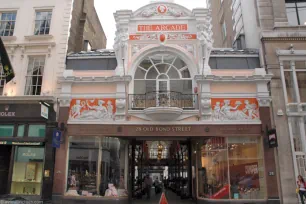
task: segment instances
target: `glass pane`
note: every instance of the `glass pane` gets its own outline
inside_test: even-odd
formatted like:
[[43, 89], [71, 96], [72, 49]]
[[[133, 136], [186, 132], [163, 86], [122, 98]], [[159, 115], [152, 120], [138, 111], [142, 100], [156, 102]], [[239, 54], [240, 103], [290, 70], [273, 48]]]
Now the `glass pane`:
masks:
[[145, 69], [149, 69], [152, 65], [151, 61], [148, 59], [146, 59], [142, 61], [139, 66]]
[[291, 103], [297, 102], [297, 97], [295, 93], [294, 86], [293, 76], [293, 72], [289, 71], [285, 71], [284, 73], [286, 86], [288, 102]]
[[146, 79], [156, 79], [158, 75], [158, 74], [155, 68], [153, 67], [148, 71]]
[[186, 69], [185, 70], [181, 72], [182, 76], [182, 78], [191, 78], [190, 72], [189, 72], [188, 68]]
[[14, 132], [14, 125], [0, 125], [0, 137], [12, 137]]
[[290, 122], [291, 127], [293, 136], [294, 144], [295, 151], [303, 151], [302, 145], [302, 141], [300, 126], [299, 118], [293, 117], [291, 117], [289, 122]]
[[168, 73], [169, 78], [172, 79], [179, 79], [180, 77], [180, 76], [177, 70], [173, 67], [171, 67]]
[[296, 8], [286, 8], [287, 15], [288, 21], [289, 24], [292, 25], [298, 25], [298, 21], [297, 17]]
[[23, 137], [24, 135], [25, 129], [25, 125], [18, 125], [18, 128], [17, 137]]
[[38, 147], [16, 147], [15, 157], [13, 171], [11, 191], [11, 194], [24, 195], [41, 195], [41, 190], [43, 174], [44, 150], [44, 148]]
[[29, 137], [45, 137], [45, 133], [46, 127], [45, 125], [29, 125], [29, 129], [28, 134]]
[[168, 79], [168, 76], [163, 74], [161, 75], [160, 76], [159, 74], [158, 79]]
[[142, 70], [144, 69], [138, 68], [136, 71], [135, 75], [135, 79], [144, 79], [145, 77], [146, 71]]
[[164, 64], [158, 64], [160, 65], [156, 65], [156, 66], [160, 73], [166, 73], [167, 72], [170, 65]]
[[167, 92], [168, 90], [168, 81], [159, 81], [159, 90], [157, 91], [162, 92]]
[[298, 12], [300, 23], [300, 25], [306, 25], [306, 8], [305, 7], [303, 8], [298, 8]]
[[262, 153], [263, 151], [260, 139], [255, 137], [228, 137], [228, 151], [229, 167], [231, 188], [231, 199], [264, 199], [266, 194], [265, 176], [264, 167], [263, 157]]
[[297, 76], [297, 79], [299, 91], [300, 97], [300, 101], [304, 103], [306, 102], [306, 71], [304, 72], [296, 72]]
[[186, 63], [182, 60], [179, 58], [177, 58], [174, 63], [174, 65], [178, 70], [186, 66]]
[[146, 81], [144, 80], [136, 80], [138, 81], [134, 81], [134, 94], [145, 94], [146, 92]]
[[225, 140], [225, 138], [213, 138], [211, 139], [207, 139], [200, 143], [200, 148], [197, 154], [197, 158], [199, 166], [198, 167], [198, 190], [199, 196], [203, 198], [216, 199], [229, 199], [230, 196], [228, 178], [228, 163], [227, 150]]
[[156, 92], [156, 81], [154, 80], [155, 81], [151, 80], [147, 80], [146, 83], [146, 93], [155, 92]]
[[124, 166], [128, 163], [124, 162], [128, 159], [128, 152], [127, 143], [124, 141], [117, 138], [101, 137], [88, 137], [84, 138], [80, 137], [69, 137], [69, 152], [68, 174], [67, 183], [67, 190], [66, 195], [73, 196], [89, 196], [126, 197], [127, 195], [127, 180], [128, 166]]
[[190, 80], [171, 80], [170, 83], [170, 89], [171, 91], [175, 91], [183, 94], [192, 94], [192, 81]]

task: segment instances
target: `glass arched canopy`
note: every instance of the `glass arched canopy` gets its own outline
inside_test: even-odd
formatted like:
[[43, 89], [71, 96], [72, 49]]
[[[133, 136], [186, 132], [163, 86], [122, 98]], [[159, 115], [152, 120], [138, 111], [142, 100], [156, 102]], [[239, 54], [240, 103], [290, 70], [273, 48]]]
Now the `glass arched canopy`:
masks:
[[172, 54], [165, 53], [155, 54], [156, 55], [149, 56], [142, 61], [138, 66], [135, 73], [134, 80], [134, 94], [144, 94], [152, 92], [168, 92], [172, 91], [177, 92], [184, 94], [192, 94], [192, 81], [191, 76], [186, 63], [177, 56]]

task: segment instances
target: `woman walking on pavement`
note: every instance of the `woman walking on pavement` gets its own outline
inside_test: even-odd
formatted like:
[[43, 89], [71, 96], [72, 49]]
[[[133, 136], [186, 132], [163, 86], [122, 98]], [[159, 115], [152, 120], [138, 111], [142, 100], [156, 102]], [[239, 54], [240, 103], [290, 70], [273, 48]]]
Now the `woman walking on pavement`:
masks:
[[300, 196], [302, 204], [306, 204], [304, 202], [304, 196], [306, 199], [306, 184], [302, 176], [300, 175], [299, 174], [297, 184], [298, 188], [298, 192]]

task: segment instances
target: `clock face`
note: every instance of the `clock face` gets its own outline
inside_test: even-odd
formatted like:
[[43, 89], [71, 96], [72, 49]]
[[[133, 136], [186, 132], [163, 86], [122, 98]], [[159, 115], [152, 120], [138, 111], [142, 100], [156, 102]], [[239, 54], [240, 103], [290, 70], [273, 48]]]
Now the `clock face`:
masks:
[[158, 13], [163, 14], [165, 14], [166, 13], [168, 9], [167, 10], [167, 6], [163, 5], [159, 5], [157, 8]]

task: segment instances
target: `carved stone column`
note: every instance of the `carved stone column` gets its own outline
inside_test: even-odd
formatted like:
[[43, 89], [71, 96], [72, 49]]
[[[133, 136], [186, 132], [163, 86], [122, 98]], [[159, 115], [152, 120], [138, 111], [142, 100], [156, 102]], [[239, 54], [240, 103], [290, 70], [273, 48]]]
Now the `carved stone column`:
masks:
[[123, 67], [127, 67], [128, 66], [123, 66], [123, 59], [125, 59], [125, 64], [128, 60], [127, 61], [128, 52], [128, 48], [129, 32], [128, 27], [129, 21], [132, 15], [132, 11], [128, 10], [120, 10], [122, 11], [117, 11], [114, 15], [116, 23], [116, 27], [117, 29], [113, 47], [115, 51], [116, 55], [117, 63], [116, 74], [119, 75], [123, 75], [124, 73]]
[[211, 74], [211, 70], [209, 64], [209, 60], [213, 44], [213, 40], [212, 35], [213, 35], [211, 21], [211, 17], [210, 10], [206, 9], [195, 9], [194, 8], [193, 13], [196, 17], [197, 23], [197, 33], [199, 56], [199, 64], [200, 70], [198, 70], [199, 75], [200, 74], [204, 74], [206, 75]]

